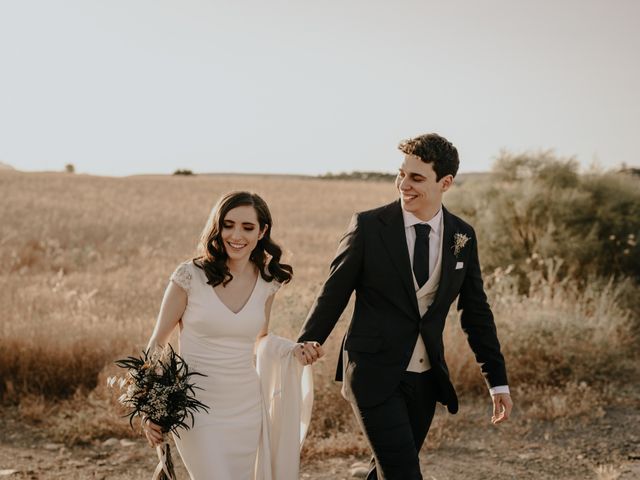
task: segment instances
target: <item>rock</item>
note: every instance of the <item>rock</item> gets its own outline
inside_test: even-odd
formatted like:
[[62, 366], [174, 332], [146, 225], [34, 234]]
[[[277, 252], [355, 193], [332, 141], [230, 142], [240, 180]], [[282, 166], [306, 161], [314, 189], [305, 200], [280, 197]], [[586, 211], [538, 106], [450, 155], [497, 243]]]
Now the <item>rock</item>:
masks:
[[64, 446], [63, 444], [55, 443], [47, 443], [43, 445], [43, 448], [46, 450], [53, 451], [58, 450]]
[[0, 470], [0, 476], [9, 476], [19, 472], [17, 471], [19, 470], [11, 469], [3, 469], [5, 470]]
[[113, 447], [118, 445], [119, 443], [118, 439], [114, 438], [110, 438], [106, 440], [102, 443], [103, 448], [104, 447]]
[[136, 444], [136, 442], [128, 439], [121, 439], [120, 442], [119, 442], [122, 447], [128, 447], [135, 446]]

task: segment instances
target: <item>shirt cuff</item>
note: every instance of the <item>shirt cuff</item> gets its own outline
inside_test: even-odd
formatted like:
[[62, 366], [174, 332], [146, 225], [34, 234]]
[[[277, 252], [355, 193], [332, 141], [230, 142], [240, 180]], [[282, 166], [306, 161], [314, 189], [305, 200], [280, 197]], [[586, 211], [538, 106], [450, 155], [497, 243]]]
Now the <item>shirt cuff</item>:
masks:
[[498, 394], [510, 394], [510, 391], [508, 385], [503, 385], [501, 386], [497, 386], [489, 389], [490, 393], [492, 396]]

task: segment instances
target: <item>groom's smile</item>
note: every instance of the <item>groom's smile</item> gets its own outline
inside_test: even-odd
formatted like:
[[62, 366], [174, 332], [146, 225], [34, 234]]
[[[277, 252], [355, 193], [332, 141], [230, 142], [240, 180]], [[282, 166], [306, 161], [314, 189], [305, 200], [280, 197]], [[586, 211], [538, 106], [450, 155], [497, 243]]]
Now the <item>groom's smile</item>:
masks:
[[439, 181], [431, 163], [424, 162], [418, 156], [406, 154], [397, 176], [396, 183], [403, 210], [412, 213], [422, 220], [430, 220], [440, 209], [443, 194], [449, 187], [451, 183], [450, 176], [445, 176]]

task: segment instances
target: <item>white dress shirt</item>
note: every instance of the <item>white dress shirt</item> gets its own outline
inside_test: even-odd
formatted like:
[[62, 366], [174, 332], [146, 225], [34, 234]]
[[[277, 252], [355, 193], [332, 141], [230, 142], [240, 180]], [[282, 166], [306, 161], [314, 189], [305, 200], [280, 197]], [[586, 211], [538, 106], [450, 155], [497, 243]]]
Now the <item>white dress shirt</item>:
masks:
[[442, 208], [433, 218], [426, 222], [419, 219], [411, 213], [403, 210], [403, 214], [407, 246], [412, 267], [416, 237], [415, 224], [426, 224], [430, 226], [429, 239], [429, 278], [433, 272], [440, 252], [441, 236], [440, 230], [441, 226]]
[[[419, 224], [427, 224], [431, 227], [429, 234], [429, 277], [431, 277], [438, 262], [438, 256], [441, 251], [442, 232], [440, 230], [443, 224], [442, 219], [442, 209], [439, 210], [434, 217], [427, 221], [421, 220], [411, 213], [402, 209], [407, 246], [411, 264], [413, 267], [413, 260], [416, 235], [414, 225]], [[425, 358], [421, 363], [426, 360], [426, 350], [420, 336], [408, 368], [409, 371], [415, 371], [412, 367], [415, 363], [415, 357], [424, 356]], [[493, 395], [503, 393], [509, 394], [509, 387], [505, 385], [490, 388], [490, 394]], [[413, 280], [417, 290], [417, 283]]]

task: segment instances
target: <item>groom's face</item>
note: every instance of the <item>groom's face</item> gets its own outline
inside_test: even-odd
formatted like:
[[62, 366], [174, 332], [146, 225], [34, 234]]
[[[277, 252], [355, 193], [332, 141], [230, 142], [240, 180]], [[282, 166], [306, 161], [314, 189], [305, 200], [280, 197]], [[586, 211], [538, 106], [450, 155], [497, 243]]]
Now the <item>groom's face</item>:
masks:
[[431, 164], [423, 162], [418, 156], [406, 154], [398, 172], [396, 183], [403, 209], [412, 213], [423, 220], [429, 220], [437, 211], [440, 207], [443, 194], [450, 186], [453, 180], [451, 175], [444, 176], [440, 181], [436, 181], [436, 175]]

